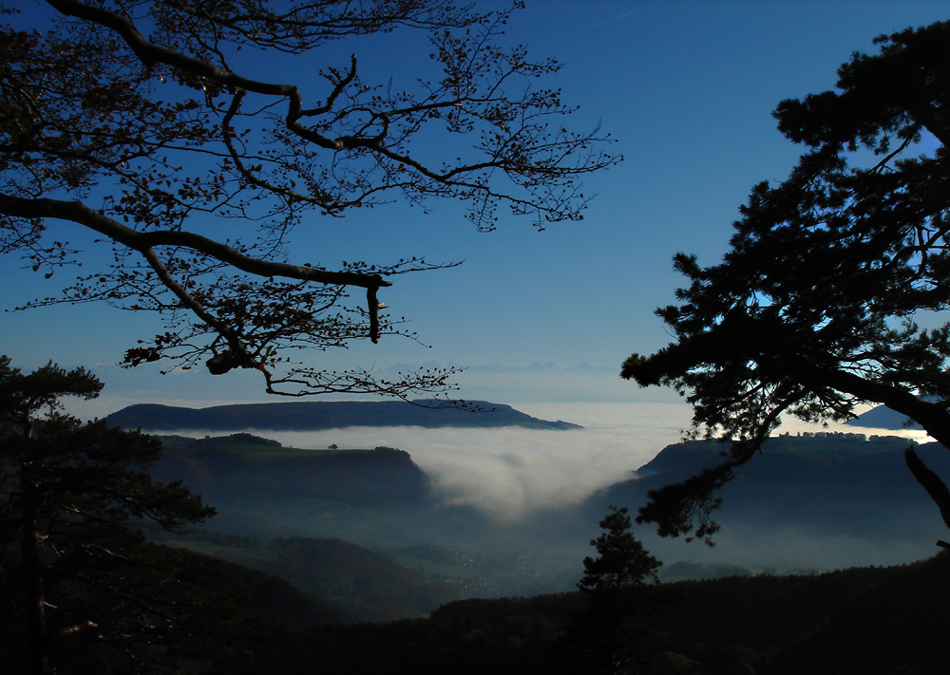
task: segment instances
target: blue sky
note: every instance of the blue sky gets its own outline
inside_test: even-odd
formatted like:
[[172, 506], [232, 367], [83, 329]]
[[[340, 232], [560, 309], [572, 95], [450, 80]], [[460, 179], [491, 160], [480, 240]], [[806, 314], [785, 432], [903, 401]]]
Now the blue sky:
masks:
[[[431, 204], [430, 214], [397, 203], [330, 221], [318, 217], [294, 233], [294, 262], [336, 263], [357, 258], [383, 262], [420, 254], [432, 261], [466, 260], [460, 268], [398, 277], [381, 296], [394, 314], [407, 316], [427, 348], [409, 340], [385, 339], [378, 345], [363, 344], [340, 354], [303, 355], [308, 362], [333, 366], [440, 363], [473, 366], [498, 363], [514, 367], [553, 362], [563, 370], [585, 362], [615, 370], [631, 351], [652, 352], [669, 341], [652, 309], [672, 302], [679, 280], [671, 269], [671, 256], [679, 251], [698, 253], [701, 264], [715, 263], [726, 249], [736, 211], [756, 181], [784, 179], [799, 151], [779, 135], [770, 114], [780, 100], [832, 88], [837, 67], [854, 51], [873, 51], [873, 36], [950, 18], [948, 2], [730, 1], [528, 0], [527, 8], [512, 16], [506, 40], [527, 44], [535, 57], [556, 56], [565, 68], [546, 84], [561, 87], [565, 103], [581, 106], [573, 125], [583, 129], [598, 123], [617, 140], [615, 150], [626, 157], [621, 165], [586, 180], [585, 193], [597, 193], [582, 222], [555, 225], [538, 233], [528, 220], [504, 219], [495, 233], [477, 233], [454, 204]], [[65, 366], [92, 365], [106, 382], [110, 401], [183, 400], [218, 402], [262, 399], [260, 383], [242, 374], [216, 379], [202, 373], [161, 378], [152, 371], [119, 372], [115, 365], [135, 339], [152, 334], [158, 327], [151, 318], [88, 305], [2, 314], [0, 349], [26, 370], [52, 359]], [[514, 400], [532, 397], [632, 400], [645, 395], [612, 375], [580, 381], [567, 375], [542, 377], [510, 374], [462, 377], [462, 396]], [[357, 44], [339, 45], [287, 66], [281, 76], [295, 80], [356, 50], [363, 69], [412, 78], [427, 45], [399, 45], [396, 61], [392, 37], [371, 42], [367, 53]], [[0, 307], [6, 309], [54, 290], [40, 276], [18, 270], [19, 260], [0, 258]]]

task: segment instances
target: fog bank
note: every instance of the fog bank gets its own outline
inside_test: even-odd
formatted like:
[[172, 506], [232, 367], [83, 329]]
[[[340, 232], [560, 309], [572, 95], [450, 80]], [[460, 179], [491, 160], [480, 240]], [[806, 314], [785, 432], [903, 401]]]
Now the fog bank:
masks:
[[[370, 449], [381, 445], [405, 450], [431, 478], [434, 492], [444, 503], [476, 507], [511, 533], [527, 536], [522, 527], [532, 528], [531, 516], [538, 513], [546, 520], [545, 508], [574, 505], [598, 489], [626, 479], [668, 445], [678, 442], [690, 419], [690, 407], [681, 403], [569, 404], [568, 403], [518, 404], [517, 409], [541, 419], [567, 421], [583, 425], [583, 429], [560, 431], [507, 428], [482, 429], [472, 428], [358, 427], [315, 432], [281, 432], [246, 429], [235, 430], [275, 439], [292, 448], [325, 449], [334, 444], [342, 449]], [[773, 566], [782, 569], [892, 564], [919, 559], [934, 554], [933, 538], [891, 522], [882, 523], [881, 537], [872, 540], [841, 532], [824, 532], [818, 523], [803, 530], [778, 523], [766, 529], [732, 521], [716, 536], [716, 549], [678, 539], [659, 539], [649, 526], [637, 526], [637, 533], [654, 555], [665, 561], [728, 562], [758, 568]], [[793, 421], [785, 424], [779, 433], [832, 432], [895, 435], [899, 432], [840, 426], [817, 427]], [[587, 543], [595, 530], [572, 539], [578, 561], [587, 553]], [[182, 435], [193, 437], [226, 435], [231, 432], [187, 430]], [[922, 432], [909, 431], [898, 434], [923, 439]], [[552, 556], [552, 542], [546, 542], [543, 555]]]
[[[534, 510], [577, 503], [596, 490], [625, 479], [667, 445], [678, 441], [690, 415], [688, 406], [676, 403], [599, 404], [564, 404], [518, 405], [519, 410], [546, 420], [560, 419], [582, 425], [583, 429], [560, 431], [523, 429], [518, 427], [492, 428], [353, 427], [316, 432], [287, 432], [247, 429], [235, 430], [277, 440], [286, 446], [304, 449], [325, 449], [334, 444], [342, 449], [369, 449], [380, 446], [394, 447], [409, 452], [414, 462], [432, 478], [434, 492], [448, 504], [474, 506], [500, 522], [517, 521]], [[227, 435], [234, 432], [185, 430], [180, 435], [194, 437]]]

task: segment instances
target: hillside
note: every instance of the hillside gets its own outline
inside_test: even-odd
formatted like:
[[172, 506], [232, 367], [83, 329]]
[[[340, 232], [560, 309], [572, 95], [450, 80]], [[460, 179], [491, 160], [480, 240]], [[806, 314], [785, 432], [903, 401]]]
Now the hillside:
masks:
[[[194, 560], [194, 565], [211, 566], [216, 579], [247, 600], [242, 606], [245, 610], [262, 618], [272, 628], [299, 630], [314, 626], [329, 624], [389, 621], [409, 616], [421, 616], [460, 596], [455, 587], [444, 580], [446, 570], [458, 574], [458, 560], [450, 551], [435, 548], [405, 552], [379, 552], [335, 539], [280, 538], [264, 543], [253, 538], [230, 536], [203, 527], [177, 536], [149, 526], [145, 531], [152, 542], [174, 550], [176, 555]], [[437, 557], [441, 565], [424, 564]]]
[[[356, 674], [385, 669], [474, 673], [560, 672], [565, 624], [583, 601], [576, 593], [538, 596], [530, 587], [548, 584], [538, 574], [557, 548], [573, 540], [575, 576], [559, 587], [570, 589], [590, 538], [571, 528], [601, 516], [607, 502], [637, 507], [649, 489], [680, 480], [721, 459], [717, 443], [699, 442], [669, 445], [628, 480], [601, 491], [582, 505], [507, 531], [482, 519], [476, 511], [448, 508], [429, 492], [429, 480], [406, 452], [385, 448], [370, 450], [301, 450], [247, 434], [199, 439], [163, 437], [166, 456], [159, 468], [205, 489], [210, 502], [223, 507], [222, 521], [245, 528], [256, 517], [258, 539], [197, 533], [197, 540], [176, 543], [287, 579], [294, 587], [273, 587], [267, 577], [244, 577], [255, 599], [251, 606], [292, 629], [279, 635], [276, 660], [253, 673], [304, 673], [315, 664]], [[684, 563], [665, 557], [664, 578], [736, 575], [725, 579], [668, 583], [683, 599], [670, 605], [652, 626], [678, 672], [713, 675], [743, 672], [783, 675], [811, 672], [813, 664], [833, 664], [827, 672], [873, 674], [942, 672], [941, 613], [948, 597], [946, 554], [911, 566], [863, 568], [820, 575], [776, 576], [737, 566], [735, 541], [716, 549], [721, 564]], [[777, 437], [723, 489], [723, 536], [738, 532], [795, 549], [811, 545], [798, 535], [822, 531], [828, 540], [873, 541], [888, 547], [898, 537], [922, 538], [926, 549], [943, 529], [932, 503], [903, 466], [904, 439], [843, 433]], [[917, 450], [938, 473], [950, 472], [950, 452], [928, 444]], [[292, 612], [278, 612], [261, 597], [276, 593], [292, 602]], [[393, 545], [392, 540], [425, 542], [429, 545]], [[452, 538], [466, 542], [465, 548], [444, 544]], [[300, 591], [321, 599], [309, 601]]]
[[318, 539], [302, 537], [275, 538], [267, 544], [254, 542], [251, 547], [207, 546], [215, 532], [206, 532], [188, 541], [172, 542], [175, 546], [210, 555], [224, 562], [221, 571], [231, 574], [253, 601], [249, 608], [272, 622], [301, 627], [330, 623], [386, 622], [407, 617], [421, 617], [443, 604], [460, 596], [456, 587], [435, 575], [401, 565], [390, 555], [336, 539]]
[[357, 506], [406, 506], [420, 503], [429, 498], [430, 480], [404, 451], [383, 447], [364, 450], [305, 450], [284, 447], [279, 442], [242, 433], [229, 436], [194, 439], [179, 436], [163, 437], [163, 457], [152, 469], [152, 476], [164, 481], [180, 480], [209, 503], [237, 507], [242, 504], [252, 510], [259, 501], [335, 503]]
[[[738, 577], [671, 584], [670, 602], [651, 625], [673, 672], [701, 675], [833, 673], [848, 675], [891, 675], [897, 673], [939, 675], [946, 672], [943, 613], [950, 596], [950, 555], [940, 555], [912, 565], [887, 568], [857, 568], [819, 575]], [[306, 673], [318, 662], [327, 670], [356, 674], [386, 671], [519, 674], [538, 672], [579, 672], [565, 667], [565, 630], [572, 613], [585, 606], [578, 592], [523, 598], [478, 599], [452, 602], [437, 609], [428, 619], [377, 625], [315, 627], [299, 635], [287, 635], [275, 662], [259, 672]]]
[[[215, 530], [262, 539], [304, 537], [341, 540], [376, 549], [431, 545], [446, 547], [472, 560], [472, 579], [464, 582], [463, 597], [531, 594], [572, 589], [579, 575], [580, 563], [609, 503], [629, 507], [633, 513], [646, 501], [647, 491], [682, 479], [721, 459], [715, 442], [670, 445], [637, 472], [633, 480], [617, 483], [589, 497], [586, 502], [533, 512], [523, 521], [496, 522], [471, 505], [455, 503], [433, 487], [434, 483], [405, 451], [383, 448], [360, 450], [303, 450], [247, 434], [195, 439], [163, 436], [165, 455], [153, 472], [159, 480], [181, 480], [219, 510], [211, 525]], [[723, 489], [723, 507], [714, 515], [723, 525], [717, 549], [656, 537], [648, 524], [637, 528], [637, 536], [666, 564], [661, 572], [665, 578], [699, 577], [771, 569], [782, 572], [908, 561], [932, 554], [934, 540], [945, 532], [937, 511], [902, 463], [906, 440], [895, 438], [866, 438], [861, 434], [817, 435], [775, 438]], [[939, 446], [923, 446], [918, 451], [938, 473], [950, 475], [950, 456]]]
[[106, 418], [110, 425], [153, 432], [192, 430], [233, 431], [259, 430], [282, 431], [314, 431], [359, 426], [417, 426], [426, 428], [449, 427], [476, 427], [480, 428], [511, 427], [558, 430], [578, 429], [578, 425], [560, 421], [547, 421], [532, 417], [507, 405], [480, 401], [469, 401], [466, 407], [446, 407], [434, 401], [383, 401], [361, 402], [329, 401], [308, 401], [215, 406], [204, 408], [177, 407], [154, 404], [136, 404], [115, 412]]
[[[816, 434], [801, 436], [785, 435], [768, 440], [761, 455], [735, 470], [736, 477], [721, 489], [722, 507], [713, 516], [727, 528], [756, 527], [768, 531], [791, 528], [826, 535], [842, 535], [877, 540], [892, 536], [931, 541], [945, 530], [935, 506], [905, 466], [903, 456], [908, 440], [895, 437], [866, 437], [860, 434]], [[709, 440], [670, 445], [637, 471], [633, 479], [609, 487], [589, 499], [590, 507], [602, 511], [611, 502], [635, 508], [646, 502], [648, 491], [681, 481], [722, 460], [722, 446]], [[917, 447], [918, 454], [938, 475], [950, 475], [950, 453], [936, 443]]]
[[272, 629], [278, 628], [298, 630], [313, 626], [346, 621], [351, 617], [341, 605], [301, 590], [286, 580], [252, 567], [229, 562], [222, 558], [206, 555], [177, 543], [176, 549], [195, 558], [197, 564], [213, 564], [219, 579], [235, 592], [246, 598], [245, 611], [262, 618]]

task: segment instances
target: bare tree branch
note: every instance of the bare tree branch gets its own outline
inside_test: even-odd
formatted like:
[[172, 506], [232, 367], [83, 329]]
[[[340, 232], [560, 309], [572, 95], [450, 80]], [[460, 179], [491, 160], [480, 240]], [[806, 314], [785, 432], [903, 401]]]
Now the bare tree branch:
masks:
[[[263, 371], [268, 389], [282, 393], [363, 391], [401, 396], [430, 387], [445, 392], [445, 373], [386, 383], [369, 376], [345, 376], [341, 382], [280, 355], [288, 349], [344, 347], [351, 341], [398, 333], [415, 339], [382, 311], [377, 292], [397, 273], [445, 268], [458, 263], [430, 264], [423, 259], [345, 262], [336, 270], [288, 261], [292, 233], [308, 214], [341, 216], [350, 209], [381, 204], [398, 194], [416, 204], [447, 198], [464, 202], [477, 228], [494, 229], [500, 204], [516, 215], [533, 215], [536, 225], [579, 218], [588, 201], [579, 180], [620, 160], [601, 149], [611, 140], [597, 129], [585, 133], [569, 132], [564, 119], [572, 113], [555, 90], [536, 89], [535, 80], [560, 68], [552, 59], [531, 62], [523, 47], [499, 47], [509, 10], [480, 13], [447, 0], [283, 3], [277, 9], [262, 0], [220, 5], [184, 0], [47, 0], [60, 16], [37, 30], [0, 29], [6, 49], [0, 57], [0, 252], [23, 254], [30, 266], [49, 275], [81, 263], [86, 255], [57, 234], [76, 224], [114, 243], [112, 267], [80, 276], [61, 296], [29, 302], [24, 307], [102, 300], [125, 309], [160, 312], [168, 330], [126, 352], [127, 365], [166, 359], [188, 368], [203, 362], [215, 374], [240, 366]], [[243, 47], [285, 54], [307, 54], [328, 41], [396, 30], [423, 31], [440, 74], [421, 73], [414, 87], [404, 91], [362, 80], [355, 51], [343, 69], [328, 64], [313, 81], [324, 90], [317, 102], [307, 102], [299, 84], [272, 81], [230, 64]], [[223, 240], [206, 234], [211, 219], [227, 219], [234, 238]], [[360, 309], [346, 304], [348, 288], [365, 289]], [[430, 139], [442, 137], [448, 142], [435, 148]]]

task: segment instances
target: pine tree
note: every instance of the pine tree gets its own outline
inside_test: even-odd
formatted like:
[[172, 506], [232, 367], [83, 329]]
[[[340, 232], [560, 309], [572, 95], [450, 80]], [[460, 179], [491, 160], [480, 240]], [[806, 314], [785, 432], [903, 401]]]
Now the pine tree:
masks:
[[[719, 529], [710, 513], [719, 505], [718, 490], [734, 477], [734, 470], [757, 457], [771, 434], [790, 416], [814, 424], [851, 420], [865, 403], [882, 404], [916, 422], [935, 440], [950, 449], [950, 284], [950, 88], [950, 21], [877, 37], [877, 54], [854, 53], [839, 69], [836, 89], [781, 102], [774, 113], [780, 131], [804, 151], [786, 181], [755, 184], [735, 224], [729, 250], [718, 264], [703, 267], [694, 255], [676, 254], [673, 264], [687, 282], [676, 294], [677, 303], [657, 310], [675, 341], [651, 355], [631, 354], [620, 374], [642, 386], [673, 386], [693, 407], [692, 435], [728, 442], [726, 461], [682, 482], [651, 491], [649, 504], [641, 508], [636, 521], [656, 523], [660, 535], [708, 539]], [[932, 499], [950, 529], [950, 489], [910, 448], [905, 454], [907, 467]]]
[[626, 589], [652, 581], [656, 582], [656, 571], [662, 564], [650, 554], [630, 530], [631, 522], [627, 509], [610, 506], [611, 512], [598, 525], [605, 531], [590, 543], [600, 555], [596, 558], [588, 557], [584, 559], [585, 575], [578, 584], [578, 588], [590, 598], [592, 602], [620, 593]]
[[599, 524], [604, 531], [590, 543], [597, 549], [598, 556], [584, 558], [585, 573], [578, 585], [579, 590], [588, 597], [588, 604], [585, 610], [573, 616], [567, 639], [569, 650], [568, 671], [594, 673], [625, 674], [662, 672], [662, 656], [649, 627], [650, 621], [660, 607], [671, 599], [667, 591], [657, 585], [656, 571], [661, 565], [633, 535], [627, 509], [610, 506], [610, 512]]
[[179, 483], [163, 484], [153, 481], [145, 470], [161, 456], [161, 440], [138, 432], [107, 427], [103, 421], [87, 423], [61, 413], [61, 399], [66, 396], [96, 397], [103, 385], [85, 369], [65, 370], [51, 363], [25, 375], [11, 366], [9, 357], [0, 357], [0, 597], [0, 655], [11, 672], [43, 673], [94, 672], [149, 672], [158, 662], [171, 660], [182, 646], [201, 641], [202, 609], [188, 579], [200, 566], [182, 567], [174, 577], [166, 571], [177, 554], [147, 544], [139, 525], [150, 521], [171, 532], [210, 517], [215, 512]]

